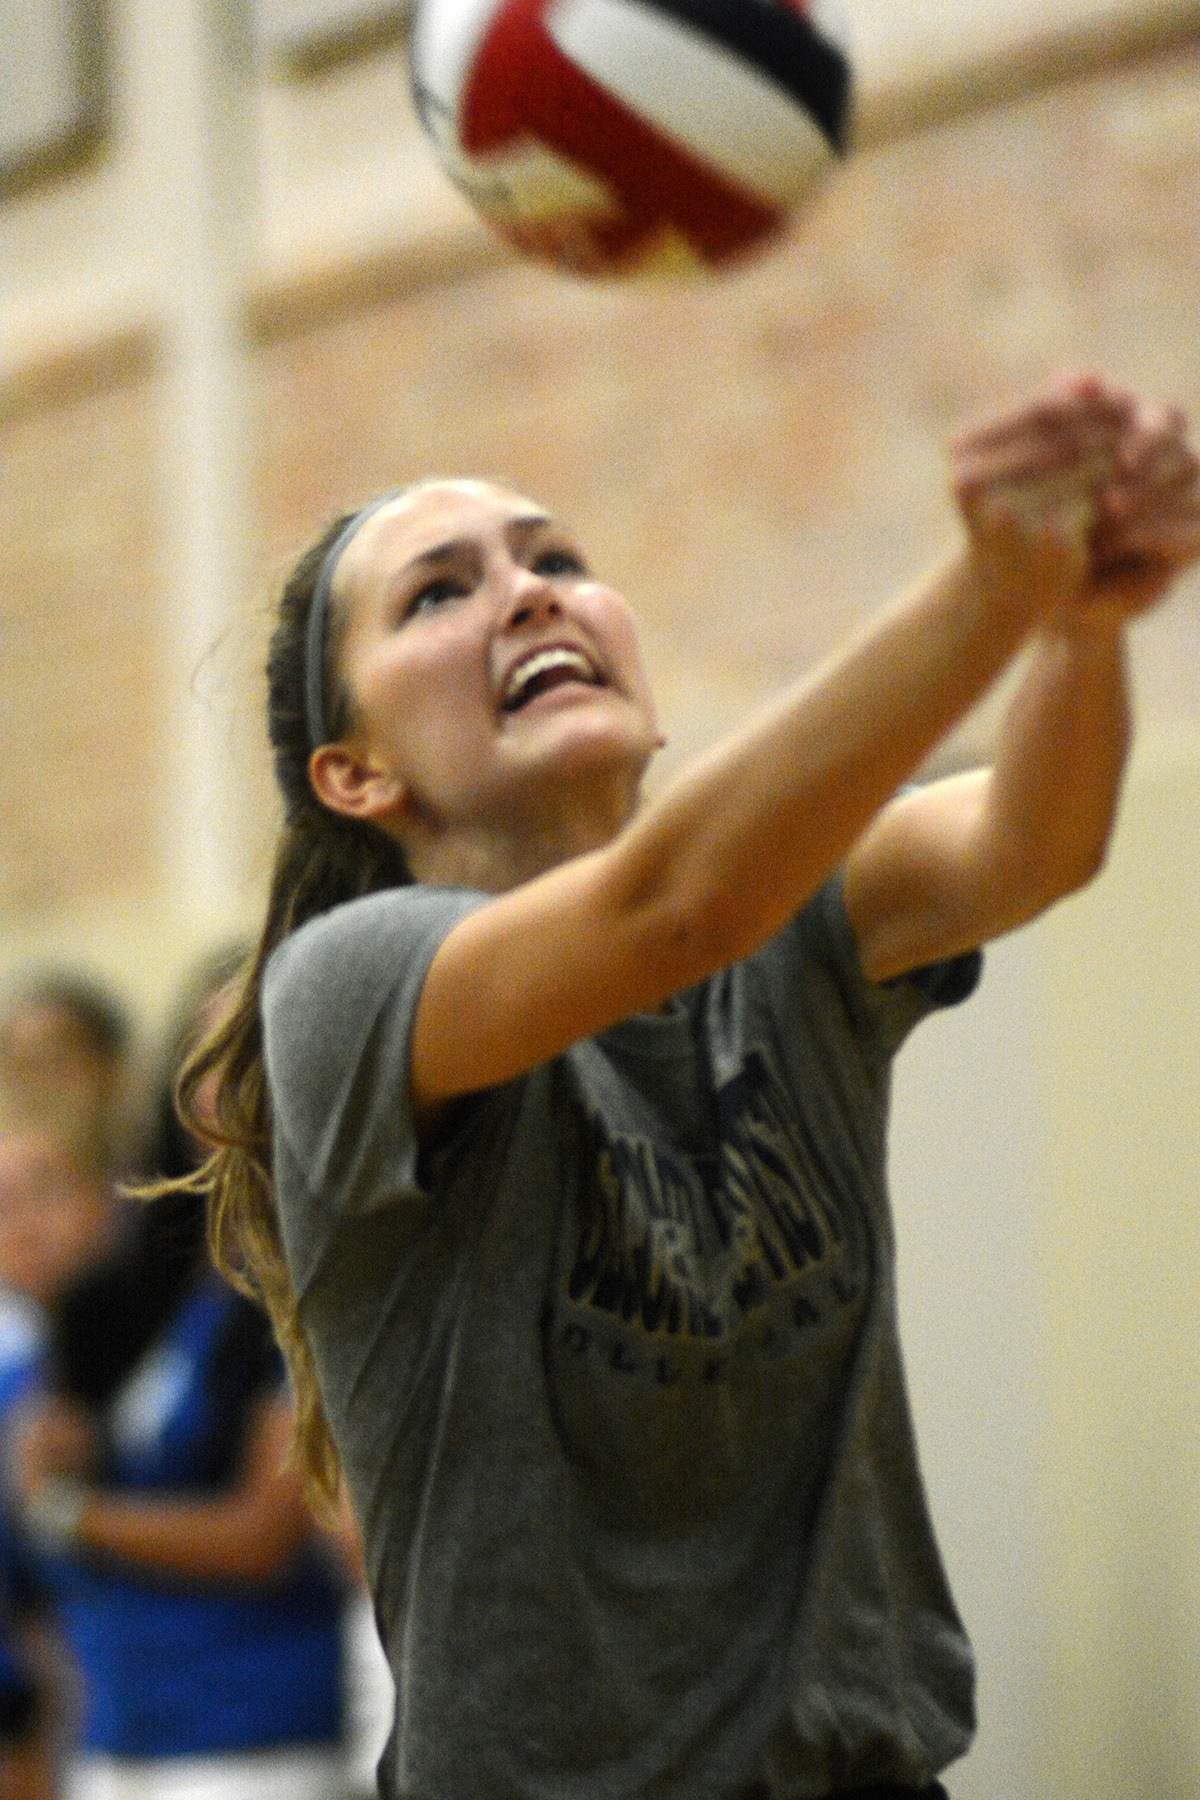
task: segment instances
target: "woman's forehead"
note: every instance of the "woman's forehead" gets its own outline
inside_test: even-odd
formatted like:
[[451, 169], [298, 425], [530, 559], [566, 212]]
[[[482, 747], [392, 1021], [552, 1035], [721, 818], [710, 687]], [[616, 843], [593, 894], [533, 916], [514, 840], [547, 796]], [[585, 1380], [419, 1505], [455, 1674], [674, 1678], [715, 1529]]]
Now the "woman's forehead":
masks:
[[446, 543], [517, 520], [547, 518], [545, 510], [515, 491], [487, 481], [466, 478], [428, 482], [403, 492], [373, 516], [348, 546], [339, 573], [355, 581], [375, 575], [391, 575], [412, 560], [422, 557]]

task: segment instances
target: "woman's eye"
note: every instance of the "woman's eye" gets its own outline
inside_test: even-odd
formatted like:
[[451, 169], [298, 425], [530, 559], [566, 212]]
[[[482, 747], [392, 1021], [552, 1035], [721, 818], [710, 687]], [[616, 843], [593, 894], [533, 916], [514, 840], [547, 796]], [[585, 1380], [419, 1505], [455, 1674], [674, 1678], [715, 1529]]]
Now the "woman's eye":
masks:
[[542, 552], [535, 560], [532, 566], [535, 573], [550, 577], [568, 575], [587, 575], [586, 565], [577, 553], [564, 549], [555, 549]]
[[463, 597], [468, 591], [466, 585], [459, 579], [444, 577], [429, 581], [414, 594], [405, 610], [405, 616], [409, 617], [435, 607], [448, 600]]

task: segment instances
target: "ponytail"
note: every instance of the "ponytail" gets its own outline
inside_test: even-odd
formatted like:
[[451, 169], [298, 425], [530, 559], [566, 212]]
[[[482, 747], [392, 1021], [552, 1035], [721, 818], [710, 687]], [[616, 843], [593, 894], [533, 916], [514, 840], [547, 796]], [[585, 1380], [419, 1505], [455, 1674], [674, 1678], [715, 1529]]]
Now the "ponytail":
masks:
[[[150, 1196], [183, 1189], [208, 1195], [208, 1238], [216, 1264], [232, 1283], [265, 1306], [288, 1367], [296, 1405], [292, 1452], [310, 1498], [323, 1511], [332, 1511], [340, 1490], [340, 1467], [319, 1391], [312, 1352], [301, 1321], [298, 1300], [283, 1251], [272, 1185], [269, 1101], [266, 1084], [260, 1004], [264, 970], [274, 947], [305, 922], [351, 899], [412, 881], [401, 846], [375, 826], [330, 812], [316, 797], [308, 779], [309, 725], [305, 692], [309, 611], [322, 567], [354, 514], [339, 518], [300, 561], [284, 590], [268, 658], [268, 724], [284, 811], [261, 938], [232, 991], [230, 1009], [186, 1060], [177, 1085], [177, 1108], [186, 1127], [216, 1148], [199, 1170], [175, 1182], [160, 1182], [145, 1190]], [[330, 737], [339, 737], [350, 725], [350, 702], [336, 675], [337, 617], [326, 630], [323, 709]]]

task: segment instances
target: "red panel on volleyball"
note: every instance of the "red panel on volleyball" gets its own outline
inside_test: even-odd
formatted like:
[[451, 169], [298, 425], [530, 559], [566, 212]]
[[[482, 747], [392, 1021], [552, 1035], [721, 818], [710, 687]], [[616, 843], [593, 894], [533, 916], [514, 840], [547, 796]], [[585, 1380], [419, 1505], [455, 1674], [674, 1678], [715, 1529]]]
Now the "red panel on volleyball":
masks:
[[534, 139], [602, 182], [612, 195], [611, 212], [582, 212], [536, 221], [495, 217], [496, 226], [521, 250], [587, 271], [617, 271], [640, 260], [657, 239], [682, 237], [703, 262], [723, 262], [780, 227], [784, 214], [731, 183], [632, 112], [562, 54], [546, 27], [545, 15], [553, 0], [506, 0], [480, 45], [463, 99], [461, 122], [463, 148], [473, 156], [488, 156]]

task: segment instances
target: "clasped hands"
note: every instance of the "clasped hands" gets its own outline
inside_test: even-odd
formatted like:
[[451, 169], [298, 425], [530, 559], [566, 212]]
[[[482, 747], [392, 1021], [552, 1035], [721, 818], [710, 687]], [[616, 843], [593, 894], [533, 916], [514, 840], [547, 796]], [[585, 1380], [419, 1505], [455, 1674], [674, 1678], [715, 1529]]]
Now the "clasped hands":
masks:
[[1029, 401], [964, 428], [949, 442], [951, 485], [967, 534], [970, 556], [987, 596], [1001, 606], [1026, 608], [1031, 623], [1060, 610], [1125, 620], [1152, 608], [1183, 569], [1200, 557], [1200, 462], [1188, 442], [1186, 418], [1178, 407], [1148, 404], [1127, 389], [1094, 374], [1060, 374]]

